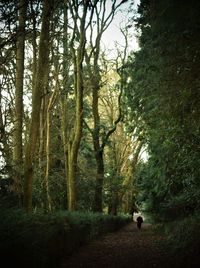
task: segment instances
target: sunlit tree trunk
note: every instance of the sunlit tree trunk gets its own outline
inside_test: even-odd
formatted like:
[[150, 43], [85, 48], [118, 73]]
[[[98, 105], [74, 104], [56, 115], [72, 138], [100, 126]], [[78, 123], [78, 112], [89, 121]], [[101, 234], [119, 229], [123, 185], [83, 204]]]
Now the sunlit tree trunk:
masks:
[[16, 81], [15, 104], [15, 114], [14, 112], [15, 117], [14, 124], [13, 141], [14, 145], [13, 150], [13, 176], [14, 184], [12, 190], [20, 195], [21, 189], [21, 177], [23, 170], [23, 150], [22, 139], [23, 117], [23, 90], [24, 68], [24, 59], [25, 37], [25, 26], [26, 18], [27, 0], [20, 0], [18, 4], [18, 11], [19, 9], [18, 21], [19, 25], [18, 26], [17, 38], [16, 59]]
[[57, 82], [54, 90], [49, 100], [47, 109], [46, 122], [46, 168], [44, 181], [46, 193], [47, 201], [47, 206], [49, 211], [53, 210], [52, 209], [52, 202], [50, 192], [49, 183], [49, 179], [50, 161], [50, 143], [51, 137], [50, 133], [51, 129], [51, 112], [57, 98], [58, 92], [58, 85]]
[[44, 0], [43, 4], [42, 25], [40, 37], [39, 52], [37, 71], [35, 83], [33, 90], [32, 105], [32, 110], [30, 128], [25, 157], [25, 166], [24, 199], [24, 206], [27, 211], [31, 211], [32, 207], [32, 193], [33, 171], [34, 166], [33, 162], [36, 150], [36, 146], [38, 139], [39, 132], [40, 110], [41, 106], [42, 94], [44, 91], [44, 87], [46, 86], [49, 57], [49, 39], [50, 35], [49, 33], [51, 13], [53, 4], [53, 0], [49, 1], [50, 0]]
[[[68, 187], [69, 185], [68, 194], [69, 194], [68, 201], [68, 209], [71, 210], [75, 210], [76, 208], [76, 177], [77, 167], [78, 153], [81, 139], [82, 135], [83, 113], [83, 86], [82, 67], [83, 55], [79, 53], [78, 53], [76, 61], [76, 65], [77, 71], [75, 79], [76, 79], [75, 86], [76, 84], [76, 105], [75, 118], [74, 133], [71, 135], [68, 146], [68, 178], [69, 182]], [[82, 47], [79, 49], [83, 49]], [[81, 44], [84, 45], [84, 43]]]
[[[83, 63], [85, 51], [86, 37], [86, 18], [89, 5], [90, 1], [86, 0], [83, 4], [82, 17], [78, 14], [78, 7], [75, 3], [69, 2], [69, 6], [74, 22], [74, 30], [72, 38], [70, 44], [70, 52], [71, 50], [74, 66], [74, 82], [75, 104], [75, 118], [74, 122], [73, 131], [71, 131], [68, 143], [68, 209], [72, 211], [76, 209], [77, 197], [77, 187], [76, 183], [77, 169], [77, 165], [79, 148], [82, 135], [83, 119], [83, 92], [84, 88], [83, 79]], [[79, 40], [79, 44], [76, 50], [74, 46], [74, 41], [77, 36]], [[80, 24], [78, 27], [78, 19], [80, 19]]]

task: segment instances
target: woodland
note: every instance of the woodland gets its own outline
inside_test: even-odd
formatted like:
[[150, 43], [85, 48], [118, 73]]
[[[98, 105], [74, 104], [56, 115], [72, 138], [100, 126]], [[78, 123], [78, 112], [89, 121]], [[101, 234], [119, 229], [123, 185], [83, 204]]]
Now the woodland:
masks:
[[[0, 2], [0, 141], [0, 251], [7, 261], [11, 252], [15, 260], [25, 267], [56, 267], [65, 247], [69, 254], [83, 244], [107, 232], [115, 231], [132, 221], [133, 212], [142, 212], [148, 222], [159, 225], [169, 242], [173, 244], [174, 252], [184, 252], [189, 247], [187, 258], [200, 254], [200, 81], [200, 1], [196, 0], [141, 0], [138, 4], [133, 0], [12, 0]], [[126, 14], [127, 20], [118, 25], [123, 39], [123, 45], [116, 43], [113, 54], [103, 42], [103, 37], [119, 12]], [[139, 50], [130, 49], [133, 29], [137, 37]], [[31, 266], [29, 257], [34, 259], [35, 263]]]

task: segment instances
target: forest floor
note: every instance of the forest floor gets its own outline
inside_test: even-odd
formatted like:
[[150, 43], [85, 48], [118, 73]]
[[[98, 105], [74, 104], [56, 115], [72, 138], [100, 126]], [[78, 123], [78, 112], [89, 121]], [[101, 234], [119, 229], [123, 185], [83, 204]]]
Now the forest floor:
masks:
[[134, 222], [114, 233], [110, 233], [91, 243], [80, 248], [80, 250], [73, 255], [62, 260], [61, 268], [115, 268], [127, 268], [131, 267], [135, 268], [139, 267], [144, 268], [154, 267], [165, 268], [179, 267], [175, 260], [175, 256], [172, 256], [169, 252], [167, 244], [165, 246], [165, 237], [158, 232], [156, 230], [153, 225], [147, 224], [143, 224], [142, 229], [138, 230]]

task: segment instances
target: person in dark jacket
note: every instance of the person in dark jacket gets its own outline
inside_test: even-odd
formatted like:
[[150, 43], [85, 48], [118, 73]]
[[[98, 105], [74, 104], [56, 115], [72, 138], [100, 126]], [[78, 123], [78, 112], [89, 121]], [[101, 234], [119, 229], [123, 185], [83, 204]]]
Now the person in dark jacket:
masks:
[[143, 221], [143, 218], [140, 216], [138, 216], [137, 219], [137, 225], [138, 229], [141, 229]]

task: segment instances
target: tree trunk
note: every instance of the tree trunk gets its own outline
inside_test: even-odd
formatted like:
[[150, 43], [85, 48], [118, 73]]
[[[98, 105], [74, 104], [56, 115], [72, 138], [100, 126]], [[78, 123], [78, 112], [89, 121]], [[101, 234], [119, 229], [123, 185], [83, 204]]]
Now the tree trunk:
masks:
[[83, 115], [83, 88], [82, 67], [82, 63], [83, 57], [81, 60], [80, 56], [78, 57], [77, 58], [77, 74], [75, 85], [76, 83], [76, 111], [75, 118], [74, 135], [72, 135], [72, 140], [69, 141], [68, 152], [68, 175], [69, 187], [68, 194], [69, 192], [68, 203], [68, 208], [70, 211], [76, 209], [76, 198], [77, 200], [76, 193], [77, 193], [76, 188], [76, 175], [77, 169], [78, 153], [81, 139], [82, 135]]
[[47, 199], [47, 207], [49, 211], [52, 211], [52, 202], [50, 193], [49, 182], [49, 178], [50, 160], [50, 146], [51, 134], [50, 136], [51, 130], [51, 112], [53, 108], [58, 95], [59, 90], [58, 83], [58, 78], [57, 76], [55, 88], [49, 100], [47, 109], [46, 122], [46, 162], [46, 169], [45, 176], [44, 180], [46, 193]]
[[[101, 145], [100, 128], [99, 103], [100, 78], [101, 79], [99, 64], [98, 63], [100, 51], [100, 44], [103, 32], [106, 30], [112, 21], [115, 13], [118, 8], [122, 3], [123, 1], [117, 5], [115, 0], [112, 7], [112, 10], [106, 14], [106, 0], [104, 0], [99, 2], [104, 3], [99, 10], [98, 7], [95, 7], [95, 13], [97, 18], [96, 31], [96, 37], [93, 36], [93, 31], [91, 31], [90, 41], [90, 45], [92, 49], [92, 53], [86, 54], [86, 61], [88, 66], [89, 72], [91, 78], [92, 94], [92, 109], [94, 126], [92, 132], [93, 144], [96, 162], [97, 170], [96, 175], [94, 200], [93, 209], [94, 212], [102, 212], [102, 194], [104, 178], [104, 163], [103, 154], [105, 145], [109, 137], [113, 131], [109, 131]], [[91, 63], [91, 59], [93, 56], [93, 66]], [[95, 41], [93, 44], [93, 38]]]
[[65, 164], [65, 174], [67, 198], [69, 195], [69, 190], [68, 169], [68, 143], [69, 139], [68, 134], [69, 130], [68, 123], [69, 125], [68, 110], [68, 106], [67, 108], [68, 103], [68, 99], [69, 81], [69, 75], [70, 61], [69, 52], [68, 31], [68, 8], [66, 3], [65, 2], [64, 9], [64, 14], [63, 43], [63, 92], [61, 100], [60, 98], [61, 119], [61, 133], [63, 145], [64, 158]]
[[92, 83], [93, 81], [93, 85], [92, 87], [93, 91], [92, 96], [93, 94], [92, 103], [92, 108], [94, 124], [93, 135], [93, 144], [95, 155], [97, 169], [96, 174], [95, 191], [94, 198], [93, 211], [96, 212], [102, 212], [102, 194], [104, 178], [104, 167], [103, 150], [100, 145], [100, 126], [99, 105], [99, 83], [100, 85], [99, 78], [98, 61], [98, 57], [99, 53], [97, 53], [95, 63], [95, 70], [93, 76]]
[[[76, 210], [77, 196], [76, 181], [77, 171], [78, 153], [80, 145], [82, 135], [83, 119], [83, 92], [84, 88], [83, 77], [83, 62], [85, 53], [86, 33], [86, 17], [89, 5], [89, 0], [83, 2], [83, 10], [82, 16], [80, 19], [76, 5], [74, 7], [74, 3], [69, 2], [69, 6], [74, 22], [74, 30], [70, 44], [70, 47], [73, 59], [74, 65], [74, 81], [75, 103], [75, 120], [73, 130], [71, 133], [68, 143], [68, 187], [69, 185], [68, 194], [68, 209], [71, 211]], [[74, 43], [77, 32], [79, 32], [78, 36], [79, 38], [79, 45], [77, 49], [74, 48]], [[77, 21], [78, 17], [80, 20], [80, 24], [78, 27]], [[76, 14], [73, 13], [75, 9]]]
[[69, 189], [68, 172], [68, 157], [69, 159], [68, 152], [68, 143], [67, 126], [68, 119], [67, 116], [67, 98], [66, 96], [62, 96], [60, 103], [61, 109], [61, 133], [63, 145], [64, 154], [65, 166], [65, 176], [67, 188], [67, 196], [69, 196], [69, 192], [68, 194]]
[[24, 206], [27, 212], [32, 211], [32, 194], [33, 172], [33, 162], [36, 150], [36, 146], [38, 138], [39, 133], [40, 111], [41, 106], [42, 94], [46, 85], [47, 80], [47, 76], [49, 57], [49, 33], [51, 12], [52, 8], [53, 0], [49, 1], [50, 0], [44, 0], [43, 4], [42, 27], [40, 36], [39, 53], [36, 78], [35, 85], [33, 89], [32, 108], [31, 120], [30, 127], [29, 137], [28, 139], [25, 157], [25, 171], [24, 194]]
[[50, 195], [49, 184], [49, 177], [50, 161], [50, 131], [51, 123], [50, 112], [51, 111], [47, 112], [47, 129], [46, 146], [46, 165], [45, 180], [45, 184], [47, 199], [47, 206], [49, 211], [53, 210], [52, 209], [51, 199]]
[[14, 145], [13, 152], [13, 178], [14, 182], [12, 190], [18, 194], [22, 193], [21, 192], [21, 177], [23, 170], [23, 150], [22, 139], [23, 117], [23, 87], [24, 65], [24, 58], [25, 36], [25, 24], [26, 18], [27, 0], [20, 0], [18, 6], [19, 12], [18, 21], [19, 23], [17, 37], [16, 60], [16, 81], [15, 104], [15, 117], [14, 124], [13, 141]]
[[92, 96], [92, 104], [93, 124], [92, 137], [93, 141], [93, 145], [96, 163], [96, 168], [95, 189], [94, 197], [93, 210], [95, 212], [102, 212], [102, 194], [104, 178], [104, 164], [103, 153], [104, 149], [100, 144], [100, 127], [99, 104], [99, 100], [100, 78], [98, 62], [100, 49], [100, 44], [101, 34], [103, 33], [99, 33], [96, 42], [96, 50], [92, 53], [94, 53], [94, 62], [93, 66], [91, 66], [90, 59], [87, 54], [86, 56], [86, 60], [91, 78]]
[[72, 149], [70, 145], [68, 147], [68, 209], [69, 211], [73, 211], [76, 210], [77, 195], [76, 184], [76, 180], [77, 162], [77, 156], [78, 150], [77, 152], [77, 147]]
[[104, 164], [103, 155], [103, 151], [100, 150], [95, 152], [96, 156], [97, 172], [96, 176], [95, 189], [94, 199], [93, 210], [95, 212], [102, 212], [102, 194], [104, 178]]

